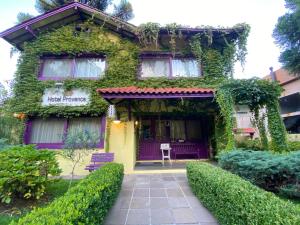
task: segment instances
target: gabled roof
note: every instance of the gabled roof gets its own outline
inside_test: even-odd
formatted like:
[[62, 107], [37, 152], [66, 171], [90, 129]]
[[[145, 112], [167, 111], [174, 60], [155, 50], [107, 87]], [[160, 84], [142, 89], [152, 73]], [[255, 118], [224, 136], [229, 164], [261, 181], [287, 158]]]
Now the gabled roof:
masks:
[[141, 88], [133, 86], [128, 87], [106, 88], [100, 88], [96, 90], [103, 98], [108, 99], [141, 99], [145, 98], [149, 99], [158, 98], [186, 98], [209, 97], [214, 97], [214, 89], [208, 88]]
[[[300, 76], [294, 76], [290, 74], [287, 70], [280, 68], [282, 69], [279, 69], [275, 71], [274, 70], [275, 76], [276, 81], [278, 81], [280, 85], [284, 85], [286, 84], [294, 81], [300, 79]], [[272, 79], [270, 75], [268, 75], [263, 78], [264, 79], [269, 80], [273, 80]]]
[[135, 38], [135, 34], [136, 26], [128, 23], [116, 17], [111, 16], [103, 12], [93, 8], [87, 5], [77, 2], [73, 2], [60, 7], [47, 12], [43, 14], [23, 22], [0, 33], [0, 37], [4, 38], [6, 41], [20, 49], [22, 49], [22, 44], [26, 41], [28, 41], [36, 37], [42, 31], [55, 28], [72, 23], [76, 21], [84, 20], [93, 17], [94, 22], [101, 24], [105, 23], [105, 25], [107, 28], [126, 36], [130, 38]]
[[[21, 23], [0, 33], [0, 37], [1, 37], [11, 44], [22, 50], [22, 46], [24, 42], [34, 39], [40, 33], [47, 30], [57, 28], [74, 22], [87, 20], [91, 17], [96, 24], [103, 25], [107, 28], [128, 38], [138, 40], [138, 27], [113, 16], [107, 14], [99, 10], [82, 3], [76, 2], [71, 2], [71, 3], [64, 5]], [[206, 33], [208, 32], [212, 34], [214, 39], [222, 43], [224, 42], [224, 37], [229, 38], [228, 40], [235, 40], [238, 36], [245, 28], [242, 26], [231, 28], [216, 28], [206, 27], [202, 28], [180, 27], [176, 28], [177, 32], [187, 36], [194, 35], [200, 33]], [[165, 27], [160, 27], [159, 34], [161, 37], [170, 35], [168, 29]]]

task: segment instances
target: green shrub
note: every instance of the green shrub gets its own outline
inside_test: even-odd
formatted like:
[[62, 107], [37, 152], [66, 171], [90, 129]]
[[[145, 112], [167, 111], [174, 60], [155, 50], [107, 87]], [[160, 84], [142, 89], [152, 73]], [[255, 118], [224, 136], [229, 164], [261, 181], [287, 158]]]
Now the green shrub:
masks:
[[288, 144], [289, 151], [300, 151], [300, 141], [289, 141]]
[[274, 154], [270, 152], [260, 151], [249, 151], [236, 150], [220, 155], [219, 160], [219, 164], [222, 168], [230, 171], [242, 177], [247, 179], [253, 183], [267, 190], [275, 192], [279, 192], [282, 186], [296, 184], [300, 181], [300, 151], [287, 154]]
[[282, 200], [274, 195], [273, 193], [267, 192], [255, 186], [239, 177], [224, 170], [207, 163], [191, 162], [187, 164], [187, 173], [189, 183], [193, 191], [200, 200], [217, 218], [220, 224], [225, 225], [280, 225], [296, 225], [300, 224], [300, 210], [294, 205], [291, 202]]
[[250, 149], [259, 151], [260, 150], [266, 150], [268, 149], [263, 149], [262, 145], [259, 139], [247, 139], [245, 140], [237, 140], [236, 143], [236, 148], [245, 149]]
[[18, 221], [18, 223], [14, 222], [10, 224], [27, 225], [41, 225], [45, 224], [58, 225], [83, 224], [87, 224], [91, 225], [96, 224], [102, 224], [103, 221], [108, 211], [113, 204], [118, 194], [121, 187], [123, 176], [123, 166], [115, 163], [109, 163], [92, 173], [78, 184], [72, 188], [63, 196], [53, 201], [51, 204], [44, 208], [39, 208], [34, 210]]
[[45, 150], [38, 150], [32, 145], [25, 146], [16, 146], [5, 149], [0, 152], [0, 197], [2, 201], [6, 203], [10, 203], [13, 198], [26, 198], [24, 199], [34, 198], [39, 199], [44, 193], [46, 184], [50, 182], [47, 175], [59, 175], [60, 171], [58, 164], [55, 157], [55, 153], [51, 151]]

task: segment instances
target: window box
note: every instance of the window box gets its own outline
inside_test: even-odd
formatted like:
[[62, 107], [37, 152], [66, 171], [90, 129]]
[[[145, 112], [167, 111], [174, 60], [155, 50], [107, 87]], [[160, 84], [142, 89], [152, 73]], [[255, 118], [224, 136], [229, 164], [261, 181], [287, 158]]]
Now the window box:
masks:
[[103, 77], [105, 73], [106, 67], [106, 59], [103, 57], [87, 56], [89, 57], [77, 57], [73, 58], [63, 57], [46, 57], [41, 59], [41, 65], [39, 73], [39, 80], [61, 80], [73, 78], [74, 79], [97, 79]]
[[64, 143], [64, 139], [67, 134], [75, 130], [81, 130], [85, 129], [98, 135], [100, 140], [97, 146], [99, 149], [104, 147], [105, 128], [106, 120], [104, 116], [102, 117], [82, 117], [69, 119], [59, 118], [55, 118], [39, 119], [41, 118], [32, 119], [27, 122], [26, 131], [24, 137], [24, 144], [36, 144], [38, 148], [60, 149], [63, 148]]

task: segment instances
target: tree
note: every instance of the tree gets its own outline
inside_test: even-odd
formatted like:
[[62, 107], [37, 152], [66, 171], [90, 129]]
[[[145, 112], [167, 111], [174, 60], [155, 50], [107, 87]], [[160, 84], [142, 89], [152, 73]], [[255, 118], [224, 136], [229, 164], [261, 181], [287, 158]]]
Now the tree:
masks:
[[[35, 8], [36, 8], [38, 12], [43, 13], [44, 13], [55, 8], [59, 7], [63, 5], [75, 1], [73, 0], [36, 0]], [[133, 18], [133, 14], [132, 5], [126, 0], [120, 0], [122, 1], [118, 5], [114, 7], [115, 9], [113, 13], [111, 14], [123, 20], [127, 21]], [[104, 11], [112, 4], [112, 0], [79, 0], [77, 1], [83, 3], [100, 10]]]
[[2, 83], [0, 81], [0, 108], [2, 104], [3, 105], [5, 101], [8, 97], [8, 93], [6, 89]]
[[16, 23], [18, 24], [30, 19], [34, 17], [34, 16], [28, 13], [23, 12], [19, 12], [17, 16], [17, 21]]
[[64, 146], [62, 154], [63, 157], [71, 161], [72, 162], [71, 177], [69, 185], [70, 188], [74, 176], [74, 172], [77, 165], [83, 161], [84, 157], [88, 155], [90, 152], [96, 148], [98, 143], [99, 143], [100, 138], [97, 134], [87, 131], [89, 130], [83, 129], [81, 130], [77, 129], [79, 130], [75, 130], [68, 133], [64, 141]]
[[275, 38], [276, 42], [283, 50], [280, 55], [279, 60], [287, 70], [293, 74], [300, 76], [300, 17], [300, 0], [285, 0], [285, 6], [288, 10], [287, 13], [280, 17], [279, 18], [273, 32], [273, 37]]

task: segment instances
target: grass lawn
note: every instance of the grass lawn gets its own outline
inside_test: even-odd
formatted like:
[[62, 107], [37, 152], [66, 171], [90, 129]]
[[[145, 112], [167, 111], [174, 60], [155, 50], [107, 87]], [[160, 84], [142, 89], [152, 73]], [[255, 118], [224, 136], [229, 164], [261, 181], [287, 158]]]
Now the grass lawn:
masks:
[[[44, 206], [52, 201], [56, 198], [62, 196], [68, 189], [69, 184], [69, 180], [58, 180], [51, 184], [46, 188], [46, 193], [41, 199], [37, 200], [26, 200], [18, 199], [13, 202], [13, 203], [8, 205], [3, 203], [0, 203], [0, 223], [1, 225], [5, 225], [9, 224], [12, 220], [16, 220], [20, 217], [31, 211], [31, 208]], [[72, 185], [73, 186], [74, 186], [80, 181], [78, 180], [73, 180]]]

